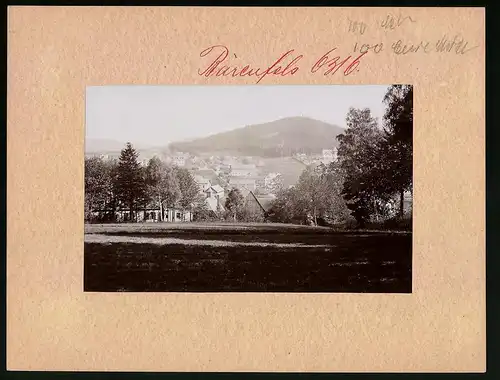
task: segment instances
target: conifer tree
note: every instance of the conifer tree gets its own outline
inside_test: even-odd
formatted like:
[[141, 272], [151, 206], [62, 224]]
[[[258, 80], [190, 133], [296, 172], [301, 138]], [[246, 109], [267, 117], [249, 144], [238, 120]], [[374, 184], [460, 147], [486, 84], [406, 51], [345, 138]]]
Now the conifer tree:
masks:
[[117, 192], [118, 198], [123, 205], [129, 210], [130, 214], [131, 220], [137, 220], [136, 211], [143, 205], [146, 194], [145, 189], [145, 181], [143, 169], [138, 161], [138, 153], [128, 141], [125, 148], [121, 151], [117, 171], [115, 188]]

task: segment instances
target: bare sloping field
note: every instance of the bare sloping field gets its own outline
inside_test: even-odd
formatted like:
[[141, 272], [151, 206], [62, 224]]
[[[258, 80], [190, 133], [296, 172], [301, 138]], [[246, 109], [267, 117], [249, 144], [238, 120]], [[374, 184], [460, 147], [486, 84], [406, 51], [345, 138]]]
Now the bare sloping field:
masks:
[[84, 286], [86, 291], [175, 292], [352, 292], [411, 293], [412, 239], [410, 233], [336, 232], [328, 228], [272, 224], [168, 224], [155, 224], [86, 225], [85, 232]]

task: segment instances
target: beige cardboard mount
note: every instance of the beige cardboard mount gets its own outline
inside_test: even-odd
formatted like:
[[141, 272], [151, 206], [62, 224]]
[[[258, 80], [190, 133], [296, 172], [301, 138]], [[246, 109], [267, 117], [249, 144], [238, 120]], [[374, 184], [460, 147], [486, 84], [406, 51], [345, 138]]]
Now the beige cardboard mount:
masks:
[[[7, 327], [7, 365], [10, 370], [161, 371], [373, 371], [485, 371], [485, 115], [484, 8], [268, 8], [70, 7], [9, 7], [8, 16]], [[267, 75], [259, 84], [382, 84], [401, 83], [414, 84], [414, 187], [413, 294], [157, 294], [83, 293], [83, 171], [86, 86], [115, 84], [186, 85], [256, 84], [256, 77], [199, 76], [208, 63], [199, 53], [216, 44], [227, 46], [233, 64], [247, 63], [256, 67], [267, 67], [289, 50], [303, 56], [294, 75]], [[331, 75], [310, 71], [316, 62], [334, 47], [341, 57], [356, 56], [355, 45], [378, 45], [361, 58], [354, 72], [346, 76], [343, 67]]]

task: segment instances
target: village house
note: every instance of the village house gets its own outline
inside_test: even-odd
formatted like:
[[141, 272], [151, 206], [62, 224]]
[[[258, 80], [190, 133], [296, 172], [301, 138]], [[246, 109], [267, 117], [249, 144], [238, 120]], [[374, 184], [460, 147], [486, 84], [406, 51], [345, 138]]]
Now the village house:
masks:
[[[177, 207], [163, 207], [163, 222], [193, 222], [193, 215], [191, 211], [187, 210], [183, 210]], [[142, 217], [143, 218], [137, 221], [151, 222], [160, 222], [160, 211], [158, 207], [157, 209], [143, 212]]]
[[180, 167], [184, 167], [186, 164], [186, 162], [189, 157], [188, 153], [178, 152], [177, 153], [173, 155], [171, 159], [173, 164]]
[[[294, 160], [304, 165], [305, 166], [313, 165], [317, 165], [321, 164], [324, 159], [324, 158], [323, 154], [312, 154], [308, 155], [308, 154], [301, 153], [293, 156]], [[327, 159], [330, 159], [327, 157], [330, 157], [328, 153], [326, 153]]]
[[215, 217], [220, 218], [223, 214], [225, 210], [222, 200], [218, 198], [207, 198], [205, 201], [210, 211]]
[[245, 196], [245, 208], [252, 214], [265, 221], [268, 212], [273, 202], [276, 198], [273, 194], [262, 195], [258, 195], [251, 191]]
[[231, 171], [231, 166], [226, 164], [220, 164], [219, 166], [218, 175], [222, 174], [229, 175]]
[[229, 187], [234, 188], [239, 188], [237, 189], [245, 188], [251, 191], [255, 191], [256, 187], [256, 178], [252, 177], [230, 177], [229, 180]]
[[201, 194], [204, 194], [205, 190], [207, 190], [211, 185], [211, 184], [210, 180], [200, 175], [194, 175], [193, 177], [195, 182], [198, 186], [199, 190]]
[[225, 200], [224, 195], [224, 189], [219, 185], [211, 185], [204, 191], [205, 197], [205, 202], [209, 210], [215, 218], [219, 218], [222, 216], [225, 210], [224, 205]]
[[97, 221], [135, 222], [159, 222], [161, 213], [163, 212], [163, 222], [190, 222], [194, 219], [191, 210], [184, 210], [179, 207], [163, 205], [162, 210], [158, 204], [149, 204], [149, 205], [132, 213], [132, 216], [129, 210], [120, 208], [115, 210], [94, 210], [92, 213], [92, 218]]
[[233, 164], [235, 165], [231, 165], [231, 168], [230, 175], [234, 177], [248, 177], [255, 176], [257, 173], [257, 169], [255, 165], [256, 164]]
[[204, 193], [205, 193], [207, 198], [217, 198], [217, 197], [221, 199], [224, 198], [224, 189], [219, 185], [210, 185], [205, 191], [204, 189]]
[[204, 169], [192, 170], [191, 172], [193, 176], [200, 176], [208, 180], [209, 180], [211, 185], [222, 185], [220, 177], [217, 174], [213, 169], [208, 168]]
[[266, 187], [265, 182], [265, 177], [259, 176], [261, 177], [256, 178], [256, 189], [265, 189]]

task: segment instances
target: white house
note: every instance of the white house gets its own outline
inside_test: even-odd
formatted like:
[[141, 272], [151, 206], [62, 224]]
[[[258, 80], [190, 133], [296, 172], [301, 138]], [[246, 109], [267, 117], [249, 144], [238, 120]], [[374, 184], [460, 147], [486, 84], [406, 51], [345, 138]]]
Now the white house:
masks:
[[218, 217], [222, 215], [225, 210], [224, 205], [224, 200], [220, 198], [215, 198], [211, 197], [213, 198], [206, 198], [205, 201], [210, 211], [214, 213], [214, 215]]
[[219, 185], [211, 185], [203, 192], [206, 194], [207, 198], [217, 198], [217, 197], [221, 199], [224, 198], [224, 189]]
[[159, 205], [148, 205], [148, 206], [132, 213], [128, 210], [124, 209], [108, 210], [96, 210], [92, 211], [92, 218], [96, 220], [101, 220], [121, 222], [159, 222], [161, 213], [163, 212], [163, 222], [191, 222], [193, 218], [192, 212], [188, 210], [183, 210], [177, 207], [167, 207], [165, 206], [160, 209]]

